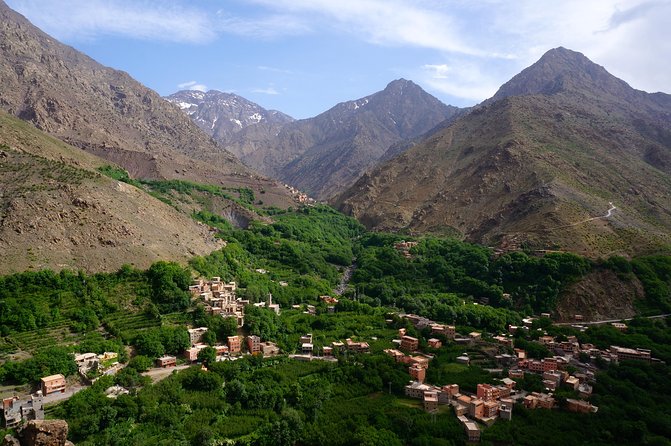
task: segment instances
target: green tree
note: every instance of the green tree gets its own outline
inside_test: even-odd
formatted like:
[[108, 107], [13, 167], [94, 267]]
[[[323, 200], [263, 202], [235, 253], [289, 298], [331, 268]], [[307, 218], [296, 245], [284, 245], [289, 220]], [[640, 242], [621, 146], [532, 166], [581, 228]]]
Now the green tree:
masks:
[[215, 362], [216, 360], [216, 350], [212, 347], [209, 347], [209, 346], [202, 349], [198, 352], [198, 361], [199, 361], [205, 364], [211, 364]]
[[162, 313], [166, 313], [184, 310], [189, 305], [190, 297], [187, 291], [191, 280], [191, 276], [189, 270], [173, 262], [158, 261], [150, 266], [146, 273], [151, 285], [151, 297]]
[[128, 368], [132, 368], [139, 372], [143, 372], [147, 370], [152, 367], [153, 363], [152, 359], [150, 357], [142, 355], [137, 355], [130, 360], [128, 364]]

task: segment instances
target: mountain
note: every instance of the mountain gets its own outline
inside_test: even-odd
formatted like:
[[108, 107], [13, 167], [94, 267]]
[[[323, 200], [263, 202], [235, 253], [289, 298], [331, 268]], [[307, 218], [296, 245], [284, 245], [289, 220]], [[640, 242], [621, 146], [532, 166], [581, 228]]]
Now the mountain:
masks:
[[222, 246], [221, 242], [214, 239], [208, 228], [175, 209], [133, 186], [113, 180], [97, 172], [95, 168], [108, 164], [105, 160], [68, 145], [5, 113], [0, 111], [0, 258], [0, 274], [47, 268], [58, 270], [65, 268], [86, 270], [92, 272], [116, 270], [124, 264], [131, 264], [138, 268], [146, 268], [157, 260], [185, 261], [195, 255], [205, 255]]
[[289, 195], [279, 183], [265, 179], [252, 171], [203, 132], [176, 107], [162, 99], [158, 94], [137, 82], [126, 73], [103, 66], [73, 48], [63, 45], [34, 26], [0, 0], [0, 109], [27, 121], [61, 140], [123, 166], [133, 177], [181, 179], [266, 191], [266, 203], [284, 206], [290, 204]]
[[446, 128], [438, 131], [414, 147], [365, 175], [354, 186], [333, 201], [340, 209], [356, 217], [370, 228], [444, 233], [503, 248], [559, 249], [595, 256], [654, 252], [671, 249], [671, 96], [661, 93], [650, 94], [633, 89], [581, 54], [561, 47], [548, 52], [537, 62], [503, 85], [495, 95]]
[[341, 103], [316, 117], [300, 120], [284, 125], [278, 133], [265, 137], [254, 134], [255, 126], [246, 127], [232, 138], [221, 142], [233, 152], [239, 154], [245, 163], [262, 172], [306, 191], [317, 198], [324, 199], [352, 184], [361, 174], [376, 163], [392, 145], [418, 136], [430, 130], [439, 123], [459, 115], [461, 109], [443, 104], [411, 81], [401, 79], [392, 82], [382, 91], [360, 99]]
[[[165, 98], [187, 113], [200, 128], [217, 140], [228, 141], [233, 135], [250, 126], [263, 127], [268, 136], [275, 135], [283, 125], [295, 121], [292, 117], [275, 110], [267, 110], [257, 104], [237, 95], [213, 90], [205, 92], [190, 90], [182, 90]], [[245, 152], [233, 153], [240, 156]]]

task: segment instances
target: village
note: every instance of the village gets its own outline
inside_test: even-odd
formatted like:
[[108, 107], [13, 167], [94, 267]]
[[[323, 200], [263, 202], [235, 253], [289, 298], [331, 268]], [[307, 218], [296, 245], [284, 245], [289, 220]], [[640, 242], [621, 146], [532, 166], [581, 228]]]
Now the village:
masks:
[[[580, 344], [574, 335], [560, 341], [544, 333], [534, 341], [546, 347], [554, 355], [541, 359], [528, 358], [526, 350], [515, 348], [513, 335], [520, 331], [529, 332], [535, 319], [527, 318], [522, 326], [509, 326], [508, 331], [494, 336], [476, 331], [463, 335], [452, 325], [441, 324], [415, 314], [395, 314], [397, 318], [410, 324], [419, 332], [431, 333], [425, 344], [430, 352], [420, 352], [420, 338], [409, 336], [405, 328], [398, 329], [398, 338], [391, 340], [395, 347], [384, 349], [384, 353], [408, 368], [409, 383], [404, 388], [405, 397], [421, 400], [424, 411], [433, 414], [450, 407], [461, 424], [470, 443], [479, 441], [482, 427], [490, 426], [498, 420], [508, 421], [512, 420], [514, 404], [521, 404], [528, 409], [556, 409], [560, 406], [553, 393], [561, 388], [574, 391], [577, 397], [566, 399], [563, 407], [570, 412], [593, 413], [599, 409], [589, 402], [597, 368], [594, 360], [616, 363], [623, 360], [657, 361], [648, 350], [612, 346], [606, 350], [601, 350], [590, 344]], [[209, 280], [195, 279], [189, 288], [192, 300], [203, 306], [207, 314], [234, 319], [239, 334], [227, 337], [226, 343], [207, 344], [204, 340], [208, 327], [187, 328], [190, 346], [180, 356], [164, 355], [155, 360], [156, 369], [166, 369], [200, 363], [203, 370], [207, 370], [201, 353], [207, 348], [214, 349], [215, 361], [233, 361], [245, 355], [275, 356], [281, 354], [278, 344], [251, 334], [244, 335], [245, 308], [249, 305], [265, 308], [279, 315], [282, 310], [269, 294], [266, 301], [253, 304], [238, 297], [236, 282], [223, 282], [219, 276]], [[475, 393], [465, 391], [456, 384], [433, 385], [425, 381], [434, 353], [448, 343], [497, 352], [488, 361], [497, 364], [491, 372], [500, 374], [506, 370], [507, 375], [498, 379], [498, 384], [479, 383]], [[38, 392], [23, 397], [15, 396], [3, 399], [3, 427], [12, 428], [27, 420], [44, 418], [44, 406], [51, 395], [66, 393], [67, 383], [63, 374], [42, 377]], [[371, 353], [369, 342], [348, 338], [343, 341], [337, 340], [318, 348], [314, 345], [312, 332], [301, 336], [295, 351], [288, 357], [300, 361], [337, 361], [340, 355], [350, 353]], [[90, 385], [102, 376], [115, 374], [125, 366], [119, 362], [117, 352], [94, 353], [86, 352], [73, 355], [81, 379]], [[530, 392], [516, 388], [517, 382], [528, 374], [540, 375], [545, 392]], [[338, 299], [330, 296], [318, 296], [329, 314], [335, 312]], [[130, 392], [121, 386], [112, 386], [105, 392], [110, 399]], [[478, 360], [466, 353], [456, 357], [456, 363], [467, 366]], [[315, 316], [315, 305], [294, 305], [291, 309]], [[626, 323], [611, 323], [616, 330], [627, 331]], [[404, 244], [400, 249], [410, 249]]]
[[[596, 413], [599, 408], [589, 403], [597, 367], [580, 361], [580, 357], [592, 360], [598, 358], [608, 363], [618, 363], [623, 360], [660, 361], [651, 357], [651, 351], [644, 349], [634, 349], [612, 346], [607, 350], [601, 350], [590, 344], [580, 344], [575, 336], [570, 336], [564, 341], [557, 341], [555, 337], [544, 335], [536, 340], [555, 354], [551, 357], [540, 359], [529, 359], [525, 350], [514, 348], [512, 335], [519, 330], [529, 331], [534, 319], [526, 318], [522, 327], [508, 326], [509, 333], [492, 336], [490, 341], [483, 339], [481, 332], [472, 332], [464, 337], [458, 335], [455, 326], [440, 324], [423, 317], [411, 314], [400, 315], [418, 330], [429, 329], [431, 334], [456, 344], [473, 345], [498, 344], [513, 352], [495, 355], [496, 364], [508, 370], [508, 376], [500, 379], [498, 385], [478, 383], [476, 393], [461, 392], [457, 383], [439, 386], [425, 383], [426, 372], [432, 359], [432, 355], [419, 352], [419, 339], [406, 335], [406, 329], [399, 329], [399, 340], [394, 340], [400, 349], [386, 349], [385, 353], [393, 358], [396, 362], [408, 365], [408, 373], [412, 380], [405, 388], [405, 395], [411, 398], [420, 399], [426, 412], [436, 413], [443, 404], [452, 407], [470, 442], [477, 442], [480, 438], [480, 425], [490, 426], [499, 419], [511, 421], [514, 404], [521, 403], [528, 409], [555, 409], [559, 407], [552, 393], [561, 387], [577, 392], [579, 398], [567, 398], [565, 407], [568, 411], [580, 413]], [[545, 392], [528, 392], [516, 389], [517, 380], [524, 379], [526, 373], [541, 375]], [[427, 340], [428, 346], [432, 349], [442, 348], [442, 340], [434, 337]], [[472, 362], [467, 354], [455, 358], [458, 363], [468, 365]], [[626, 323], [611, 323], [616, 330], [627, 331]], [[570, 367], [576, 371], [572, 374], [566, 371]]]

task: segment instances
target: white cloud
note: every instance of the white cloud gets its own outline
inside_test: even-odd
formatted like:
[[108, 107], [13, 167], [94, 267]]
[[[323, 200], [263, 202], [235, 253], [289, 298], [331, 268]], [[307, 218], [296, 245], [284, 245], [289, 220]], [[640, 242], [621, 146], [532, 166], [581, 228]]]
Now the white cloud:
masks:
[[291, 70], [273, 67], [261, 65], [256, 67], [262, 71], [266, 71], [270, 72], [286, 74], [291, 74], [295, 73]]
[[137, 39], [176, 42], [199, 43], [211, 41], [217, 36], [206, 13], [192, 7], [182, 7], [173, 2], [160, 3], [144, 0], [62, 0], [58, 1], [48, 0], [15, 0], [10, 2], [12, 7], [29, 18], [40, 28], [60, 39], [71, 40], [90, 40], [102, 35], [112, 35], [125, 36]]
[[448, 78], [448, 74], [450, 71], [450, 67], [446, 64], [426, 64], [422, 66], [422, 70], [423, 69], [430, 73], [433, 79], [444, 79]]
[[469, 44], [462, 36], [466, 35], [451, 15], [432, 7], [426, 2], [411, 2], [399, 0], [340, 0], [336, 2], [329, 0], [255, 0], [256, 3], [299, 18], [306, 23], [317, 23], [320, 29], [330, 28], [356, 35], [373, 44], [390, 45], [406, 45], [481, 56], [491, 54], [486, 50], [477, 48]]
[[208, 90], [207, 86], [203, 84], [201, 84], [196, 81], [188, 81], [190, 82], [186, 82], [178, 84], [177, 87], [181, 90], [187, 89], [188, 90], [194, 90], [203, 92], [207, 92]]
[[253, 93], [263, 94], [272, 95], [278, 95], [280, 94], [275, 88], [271, 86], [272, 87], [262, 88], [255, 88], [250, 91]]
[[307, 22], [290, 15], [274, 15], [258, 18], [245, 18], [233, 15], [229, 15], [222, 11], [218, 11], [219, 20], [217, 24], [217, 29], [222, 32], [248, 37], [262, 39], [271, 39], [280, 36], [305, 34], [310, 31], [310, 27]]
[[420, 71], [414, 74], [420, 83], [427, 85], [429, 89], [458, 98], [475, 103], [491, 96], [496, 92], [500, 83], [495, 77], [484, 74], [478, 65], [470, 63], [464, 60], [460, 60], [447, 64], [426, 64], [422, 66]]
[[[322, 37], [337, 38], [345, 36], [375, 45], [413, 50], [421, 49], [426, 58], [423, 68], [414, 54], [406, 62], [401, 59], [398, 64], [404, 76], [415, 74], [435, 90], [475, 101], [485, 99], [490, 91], [536, 60], [550, 48], [561, 46], [581, 52], [633, 86], [649, 91], [671, 91], [671, 0], [484, 0], [476, 2], [463, 0], [251, 0], [245, 2], [220, 2], [227, 10], [205, 9], [207, 2], [190, 2], [182, 0], [8, 0], [9, 5], [26, 15], [40, 27], [59, 38], [73, 40], [90, 39], [104, 34], [159, 41], [201, 43], [213, 42], [223, 35], [231, 34], [250, 39], [269, 40], [284, 36]], [[291, 73], [291, 65], [287, 70], [261, 65], [257, 69], [277, 73]]]
[[435, 60], [444, 60], [450, 63], [429, 63], [419, 71], [435, 90], [476, 101], [482, 100], [513, 75], [534, 62], [547, 50], [560, 46], [579, 51], [636, 87], [651, 91], [671, 91], [671, 26], [671, 0], [563, 0], [559, 2], [552, 0], [490, 0], [478, 2], [463, 1], [415, 0], [253, 0], [257, 4], [274, 13], [290, 16], [298, 23], [310, 23], [313, 30], [345, 33], [375, 45], [416, 47], [436, 51]]

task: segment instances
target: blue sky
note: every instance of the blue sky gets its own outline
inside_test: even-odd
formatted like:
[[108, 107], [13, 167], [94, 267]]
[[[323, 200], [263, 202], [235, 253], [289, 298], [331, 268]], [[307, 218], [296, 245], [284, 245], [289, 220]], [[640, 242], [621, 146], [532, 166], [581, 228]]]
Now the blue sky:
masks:
[[355, 99], [382, 89], [390, 81], [401, 77], [412, 80], [447, 104], [470, 106], [492, 95], [501, 84], [539, 58], [547, 49], [562, 46], [579, 51], [640, 90], [671, 92], [671, 0], [561, 0], [211, 0], [5, 0], [11, 6], [49, 34], [82, 51], [102, 63], [126, 72], [164, 96], [184, 88], [228, 90], [270, 108], [301, 118], [313, 116], [345, 100]]

